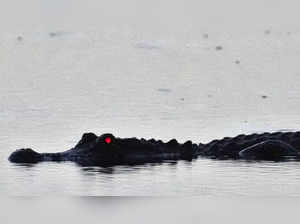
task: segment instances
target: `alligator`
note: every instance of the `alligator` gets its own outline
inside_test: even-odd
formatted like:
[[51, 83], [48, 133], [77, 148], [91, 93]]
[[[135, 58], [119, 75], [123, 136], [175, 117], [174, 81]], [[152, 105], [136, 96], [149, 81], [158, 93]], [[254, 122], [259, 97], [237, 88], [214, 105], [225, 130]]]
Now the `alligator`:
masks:
[[116, 137], [112, 134], [108, 133], [98, 136], [93, 133], [84, 133], [80, 141], [71, 149], [66, 151], [54, 153], [39, 153], [29, 148], [25, 148], [14, 151], [9, 157], [9, 161], [16, 163], [36, 163], [44, 161], [72, 161], [85, 166], [102, 166], [104, 167], [118, 165], [133, 165], [145, 163], [154, 163], [166, 161], [188, 160], [190, 161], [200, 156], [215, 159], [230, 159], [282, 161], [283, 160], [300, 160], [300, 131], [295, 132], [278, 132], [257, 134], [257, 133], [247, 135], [243, 134], [233, 137], [226, 137], [222, 139], [214, 140], [205, 144], [196, 144], [191, 141], [187, 141], [184, 143], [178, 143], [176, 139], [165, 142], [153, 139], [122, 138]]

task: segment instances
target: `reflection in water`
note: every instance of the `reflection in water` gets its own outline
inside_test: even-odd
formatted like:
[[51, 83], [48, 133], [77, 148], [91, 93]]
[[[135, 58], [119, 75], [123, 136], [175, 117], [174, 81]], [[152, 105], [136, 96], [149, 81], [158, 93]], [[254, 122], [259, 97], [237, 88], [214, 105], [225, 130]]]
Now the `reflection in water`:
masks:
[[300, 171], [299, 162], [294, 161], [286, 162], [255, 162], [224, 160], [214, 160], [200, 158], [191, 162], [186, 161], [182, 161], [157, 164], [147, 164], [135, 166], [97, 167], [84, 167], [71, 163], [59, 163], [47, 162], [36, 164], [32, 166], [22, 165], [11, 165], [8, 174], [1, 179], [1, 192], [10, 195], [34, 195], [57, 194], [90, 195], [176, 195], [229, 196], [239, 195], [248, 196], [300, 196], [299, 188], [300, 186]]
[[26, 170], [28, 167], [28, 170], [31, 170], [29, 169], [35, 167], [36, 164], [34, 163], [13, 163], [12, 166], [15, 166], [21, 169], [22, 169]]
[[[145, 169], [149, 169], [161, 166], [166, 166], [171, 169], [172, 167], [172, 165], [175, 169], [178, 162], [179, 161], [164, 161], [166, 162], [148, 163], [141, 165], [126, 165], [110, 167], [95, 167], [97, 166], [89, 167], [83, 167], [79, 170], [83, 171], [83, 174], [86, 175], [90, 175], [99, 173], [104, 174], [114, 174], [118, 173], [119, 174], [124, 173], [137, 172], [138, 170]], [[188, 161], [186, 161], [186, 164], [190, 162]]]

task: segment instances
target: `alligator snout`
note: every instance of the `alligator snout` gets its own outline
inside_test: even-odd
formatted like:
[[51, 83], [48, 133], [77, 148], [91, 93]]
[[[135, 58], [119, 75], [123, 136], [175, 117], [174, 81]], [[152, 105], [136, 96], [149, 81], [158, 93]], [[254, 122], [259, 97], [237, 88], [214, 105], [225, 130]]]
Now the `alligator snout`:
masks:
[[41, 154], [40, 154], [29, 148], [24, 148], [26, 149], [21, 149], [17, 150], [10, 155], [8, 159], [9, 159], [9, 161], [17, 163], [36, 163], [40, 161], [41, 161], [42, 157]]

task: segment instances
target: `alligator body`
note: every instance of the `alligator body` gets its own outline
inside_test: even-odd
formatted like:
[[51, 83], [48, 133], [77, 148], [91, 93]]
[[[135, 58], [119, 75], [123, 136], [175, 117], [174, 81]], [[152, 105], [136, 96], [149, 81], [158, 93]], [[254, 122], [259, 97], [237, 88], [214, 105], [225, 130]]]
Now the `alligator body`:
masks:
[[151, 162], [160, 162], [168, 160], [191, 160], [200, 156], [217, 159], [234, 159], [257, 160], [270, 160], [274, 161], [291, 159], [300, 160], [300, 132], [275, 132], [270, 133], [243, 135], [239, 135], [235, 137], [226, 137], [222, 139], [212, 141], [206, 144], [195, 144], [190, 141], [181, 144], [175, 139], [165, 142], [160, 140], [150, 139], [151, 140], [132, 138], [118, 138], [110, 134], [105, 134], [98, 136], [93, 133], [85, 133], [76, 146], [67, 151], [55, 153], [38, 153], [31, 149], [20, 149], [12, 153], [9, 158], [10, 162], [21, 163], [35, 163], [43, 161], [72, 161], [85, 166], [102, 166], [125, 165], [132, 165]]

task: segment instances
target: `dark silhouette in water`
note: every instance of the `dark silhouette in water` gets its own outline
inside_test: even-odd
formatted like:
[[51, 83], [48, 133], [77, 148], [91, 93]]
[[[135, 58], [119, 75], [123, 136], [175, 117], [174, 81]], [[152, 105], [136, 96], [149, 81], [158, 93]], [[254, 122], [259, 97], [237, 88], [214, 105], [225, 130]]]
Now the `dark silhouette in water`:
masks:
[[235, 159], [258, 160], [267, 160], [278, 161], [290, 159], [300, 159], [300, 132], [277, 132], [270, 133], [243, 135], [239, 135], [235, 137], [228, 137], [218, 140], [214, 140], [206, 144], [195, 144], [190, 141], [181, 144], [175, 139], [165, 142], [153, 139], [148, 140], [133, 138], [118, 138], [110, 134], [105, 134], [98, 136], [93, 133], [85, 133], [75, 147], [63, 152], [53, 153], [38, 153], [31, 149], [20, 149], [12, 153], [9, 158], [10, 162], [20, 163], [35, 163], [43, 161], [72, 161], [85, 166], [102, 166], [125, 165], [133, 165], [154, 162], [160, 162], [168, 160], [191, 160], [200, 156], [217, 159]]

